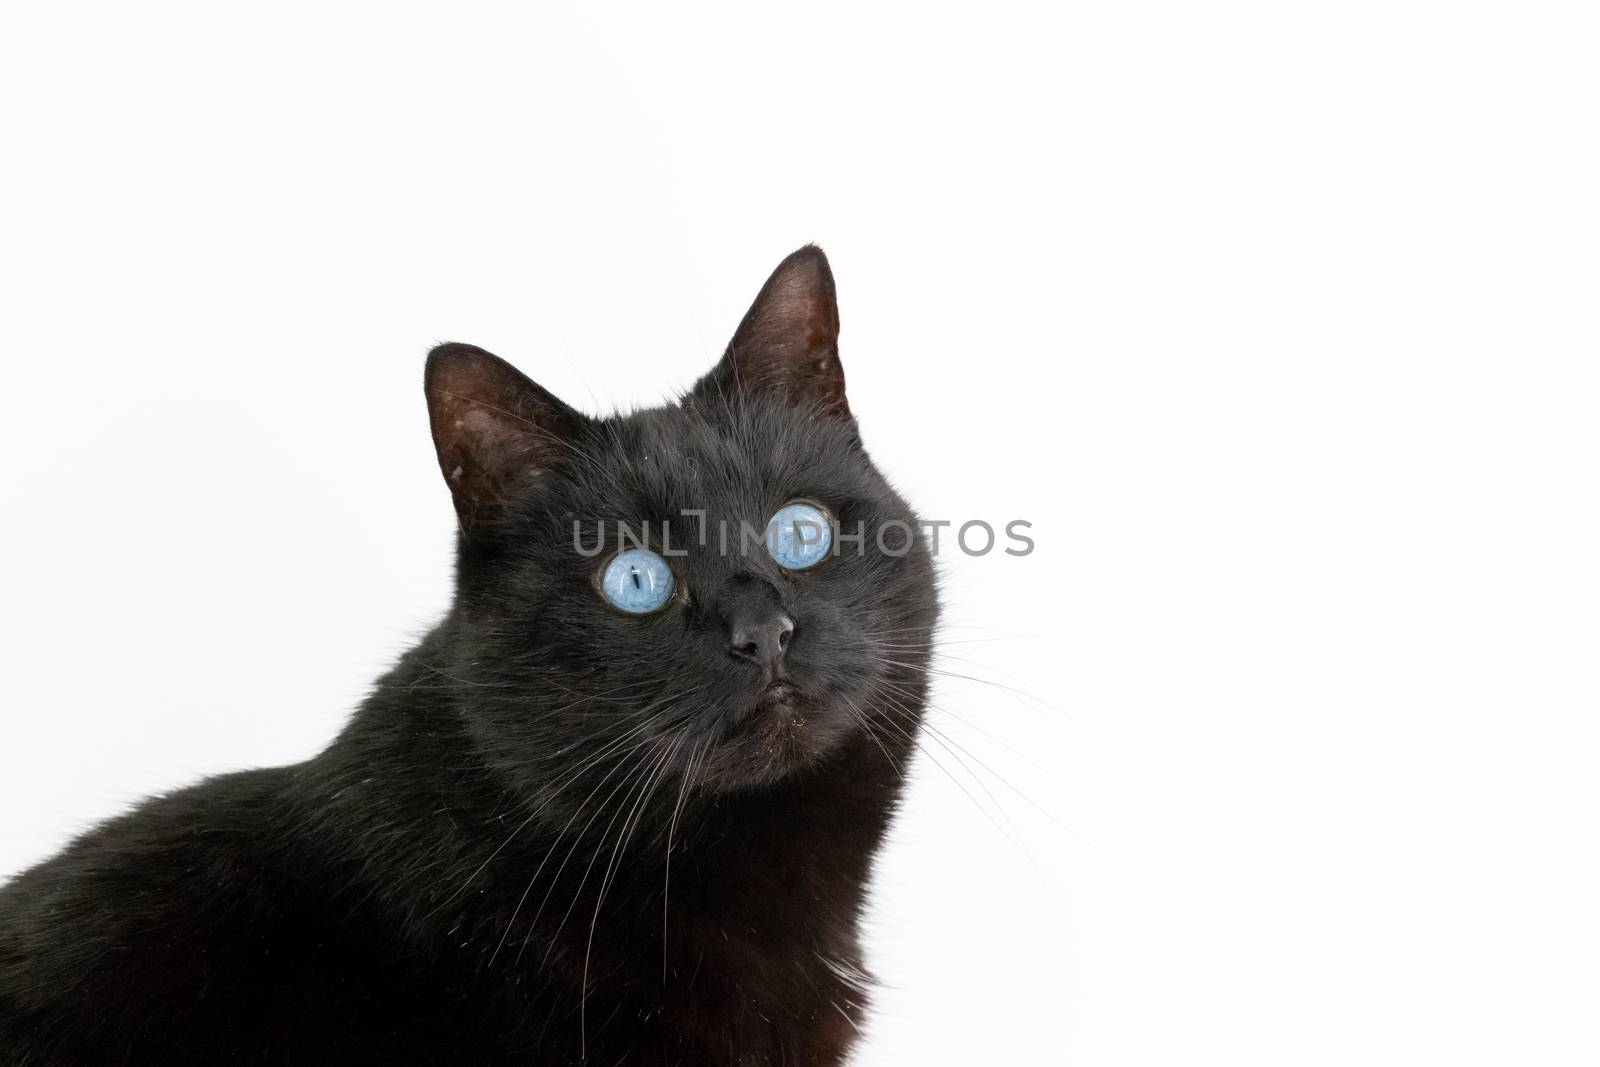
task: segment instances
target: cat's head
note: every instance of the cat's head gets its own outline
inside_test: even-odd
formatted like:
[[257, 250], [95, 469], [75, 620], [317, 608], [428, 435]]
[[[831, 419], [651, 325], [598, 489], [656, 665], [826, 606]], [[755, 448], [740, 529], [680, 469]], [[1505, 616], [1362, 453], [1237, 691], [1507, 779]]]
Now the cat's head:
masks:
[[914, 732], [937, 609], [933, 568], [911, 511], [866, 456], [845, 396], [833, 279], [821, 250], [807, 246], [784, 260], [761, 290], [719, 363], [677, 404], [598, 419], [579, 413], [493, 355], [465, 345], [441, 345], [429, 358], [425, 380], [434, 440], [461, 524], [456, 605], [448, 625], [450, 662], [440, 670], [455, 688], [479, 749], [493, 770], [542, 793], [558, 790], [557, 775], [589, 775], [567, 793], [581, 796], [608, 771], [617, 785], [630, 773], [693, 774], [696, 786], [715, 792], [755, 788], [816, 766], [870, 729], [880, 737]]

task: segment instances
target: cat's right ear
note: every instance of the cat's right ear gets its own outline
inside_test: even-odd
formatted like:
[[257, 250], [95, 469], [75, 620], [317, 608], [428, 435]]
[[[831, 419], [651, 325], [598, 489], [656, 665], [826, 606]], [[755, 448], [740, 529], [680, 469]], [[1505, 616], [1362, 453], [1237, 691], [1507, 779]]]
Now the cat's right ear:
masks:
[[843, 372], [838, 353], [839, 319], [833, 277], [825, 254], [815, 245], [806, 245], [783, 260], [768, 279], [738, 327], [721, 361], [691, 390], [691, 396], [731, 397], [741, 393], [760, 395], [836, 417], [850, 419]]
[[452, 494], [462, 529], [468, 532], [492, 522], [504, 505], [540, 477], [574, 453], [570, 440], [584, 417], [495, 355], [471, 345], [448, 343], [434, 348], [427, 359], [424, 385], [439, 465]]

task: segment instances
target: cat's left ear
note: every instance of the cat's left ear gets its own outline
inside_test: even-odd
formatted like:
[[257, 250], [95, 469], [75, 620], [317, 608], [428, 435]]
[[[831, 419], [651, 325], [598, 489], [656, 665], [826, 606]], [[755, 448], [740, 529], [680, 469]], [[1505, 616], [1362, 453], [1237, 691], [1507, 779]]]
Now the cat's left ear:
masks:
[[827, 414], [849, 418], [844, 376], [838, 353], [839, 319], [833, 278], [826, 256], [816, 245], [808, 245], [787, 256], [772, 273], [741, 322], [721, 361], [692, 391], [698, 397], [733, 396], [742, 392], [764, 395], [792, 405], [810, 407]]
[[428, 357], [424, 380], [432, 433], [441, 470], [450, 489], [462, 529], [468, 533], [493, 522], [507, 504], [543, 474], [558, 467], [575, 453], [570, 440], [585, 418], [497, 356], [475, 346], [453, 343], [437, 346]]

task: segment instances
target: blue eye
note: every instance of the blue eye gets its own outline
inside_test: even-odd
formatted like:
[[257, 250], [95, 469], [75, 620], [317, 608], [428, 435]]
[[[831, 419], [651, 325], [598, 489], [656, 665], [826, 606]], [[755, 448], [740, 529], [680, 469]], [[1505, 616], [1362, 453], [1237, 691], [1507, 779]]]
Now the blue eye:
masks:
[[647, 614], [662, 608], [672, 596], [674, 580], [671, 568], [659, 554], [643, 549], [631, 548], [620, 552], [607, 563], [600, 577], [601, 594], [610, 604], [622, 611], [632, 614]]
[[792, 502], [779, 509], [768, 522], [766, 542], [769, 553], [779, 565], [792, 570], [802, 570], [813, 566], [826, 557], [831, 547], [832, 535], [831, 523], [826, 513], [817, 506], [802, 502]]

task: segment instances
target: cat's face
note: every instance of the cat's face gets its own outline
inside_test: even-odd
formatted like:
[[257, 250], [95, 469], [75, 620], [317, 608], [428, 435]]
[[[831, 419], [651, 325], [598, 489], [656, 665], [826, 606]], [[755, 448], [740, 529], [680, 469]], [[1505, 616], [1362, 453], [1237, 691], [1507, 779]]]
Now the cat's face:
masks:
[[[717, 792], [757, 787], [816, 765], [862, 731], [915, 731], [936, 608], [932, 566], [911, 512], [865, 455], [844, 397], [831, 276], [819, 250], [805, 249], [784, 261], [757, 299], [721, 363], [680, 404], [602, 420], [580, 416], [491, 355], [465, 346], [443, 346], [430, 360], [428, 387], [436, 443], [463, 525], [451, 676], [456, 679], [480, 749], [495, 770], [554, 799], [559, 775], [587, 777], [568, 799], [691, 771], [697, 786]], [[830, 551], [808, 567], [772, 550], [768, 522], [781, 507], [801, 501], [832, 520]]]

